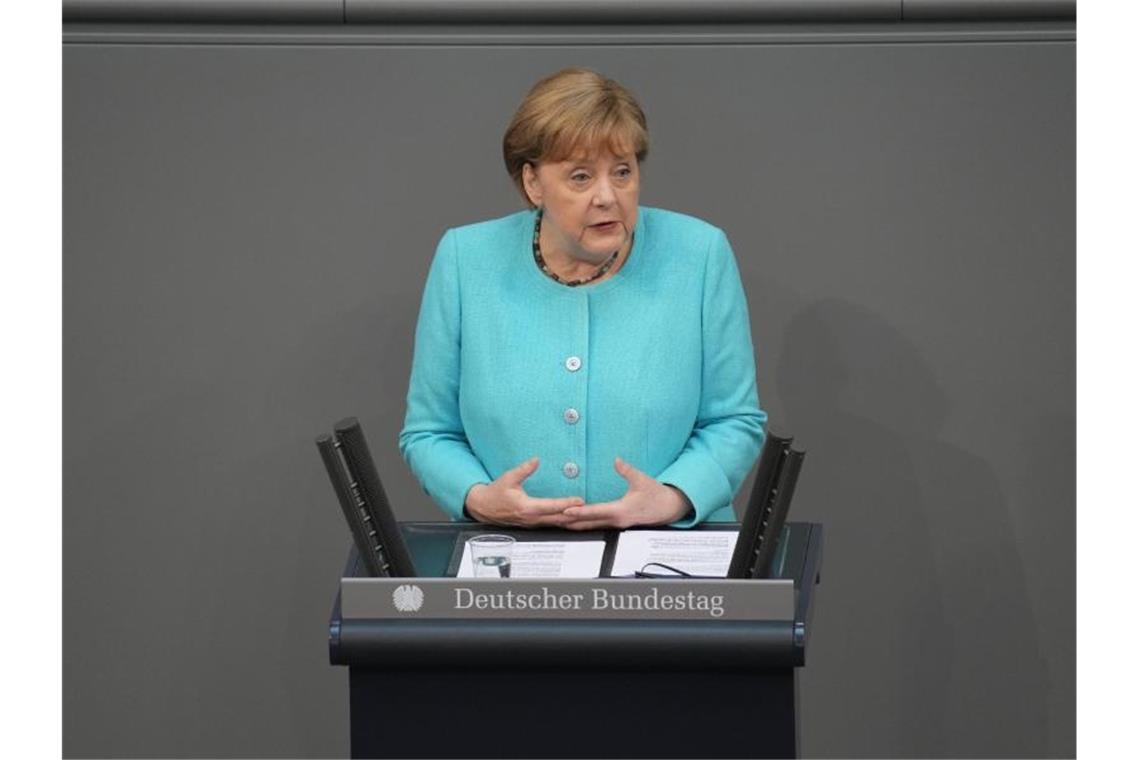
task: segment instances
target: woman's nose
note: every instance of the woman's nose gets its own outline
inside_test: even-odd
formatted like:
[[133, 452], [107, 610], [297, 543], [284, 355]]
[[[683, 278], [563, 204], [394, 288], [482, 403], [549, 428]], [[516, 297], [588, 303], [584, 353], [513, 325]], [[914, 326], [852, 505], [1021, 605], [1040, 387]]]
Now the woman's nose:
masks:
[[594, 196], [594, 201], [596, 205], [603, 206], [607, 206], [614, 202], [616, 196], [613, 188], [608, 180], [604, 179], [598, 183], [596, 192]]

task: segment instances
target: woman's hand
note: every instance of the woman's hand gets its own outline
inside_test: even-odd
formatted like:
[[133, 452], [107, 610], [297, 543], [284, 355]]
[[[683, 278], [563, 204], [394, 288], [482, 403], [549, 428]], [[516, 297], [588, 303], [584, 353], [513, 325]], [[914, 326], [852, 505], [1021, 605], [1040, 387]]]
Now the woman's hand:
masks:
[[692, 508], [690, 501], [679, 489], [661, 483], [619, 458], [615, 458], [614, 468], [629, 484], [626, 494], [618, 500], [565, 509], [564, 514], [571, 521], [563, 523], [563, 527], [574, 530], [623, 529], [639, 525], [662, 525], [671, 523], [684, 517]]
[[478, 521], [491, 524], [530, 527], [553, 526], [564, 526], [570, 519], [564, 516], [565, 509], [582, 505], [584, 501], [579, 497], [549, 498], [531, 498], [524, 489], [523, 481], [538, 469], [539, 459], [534, 457], [503, 473], [490, 484], [478, 484], [469, 489], [465, 504], [468, 513]]

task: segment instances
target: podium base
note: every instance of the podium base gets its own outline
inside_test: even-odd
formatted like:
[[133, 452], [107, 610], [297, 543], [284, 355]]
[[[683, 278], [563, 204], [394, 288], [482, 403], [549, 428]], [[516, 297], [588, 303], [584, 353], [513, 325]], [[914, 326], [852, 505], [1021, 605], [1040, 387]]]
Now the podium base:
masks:
[[392, 757], [415, 758], [566, 758], [795, 757], [798, 741], [796, 670], [791, 668], [744, 672], [642, 672], [534, 670], [508, 672], [484, 670], [382, 670], [350, 666], [351, 718], [351, 751], [354, 758]]

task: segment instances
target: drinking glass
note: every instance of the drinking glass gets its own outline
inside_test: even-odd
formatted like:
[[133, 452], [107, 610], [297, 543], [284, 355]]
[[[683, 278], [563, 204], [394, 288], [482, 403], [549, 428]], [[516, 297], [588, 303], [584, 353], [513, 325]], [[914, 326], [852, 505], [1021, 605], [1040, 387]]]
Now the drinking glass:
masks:
[[484, 534], [469, 539], [474, 576], [478, 578], [510, 578], [511, 560], [515, 539], [511, 536], [496, 534]]

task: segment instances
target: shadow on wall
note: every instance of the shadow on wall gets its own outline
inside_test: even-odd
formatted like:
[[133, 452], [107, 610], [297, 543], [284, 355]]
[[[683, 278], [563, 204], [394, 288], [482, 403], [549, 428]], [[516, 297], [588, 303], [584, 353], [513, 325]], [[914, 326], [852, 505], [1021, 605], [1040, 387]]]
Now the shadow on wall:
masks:
[[1044, 756], [1048, 750], [1048, 680], [1005, 499], [990, 463], [939, 437], [951, 409], [933, 374], [911, 342], [884, 319], [862, 307], [833, 298], [800, 310], [789, 323], [776, 378], [787, 413], [788, 428], [808, 450], [813, 471], [799, 500], [811, 506], [826, 525], [826, 556], [810, 666], [804, 673], [805, 700], [812, 702], [820, 730], [814, 731], [810, 754], [852, 756]]

